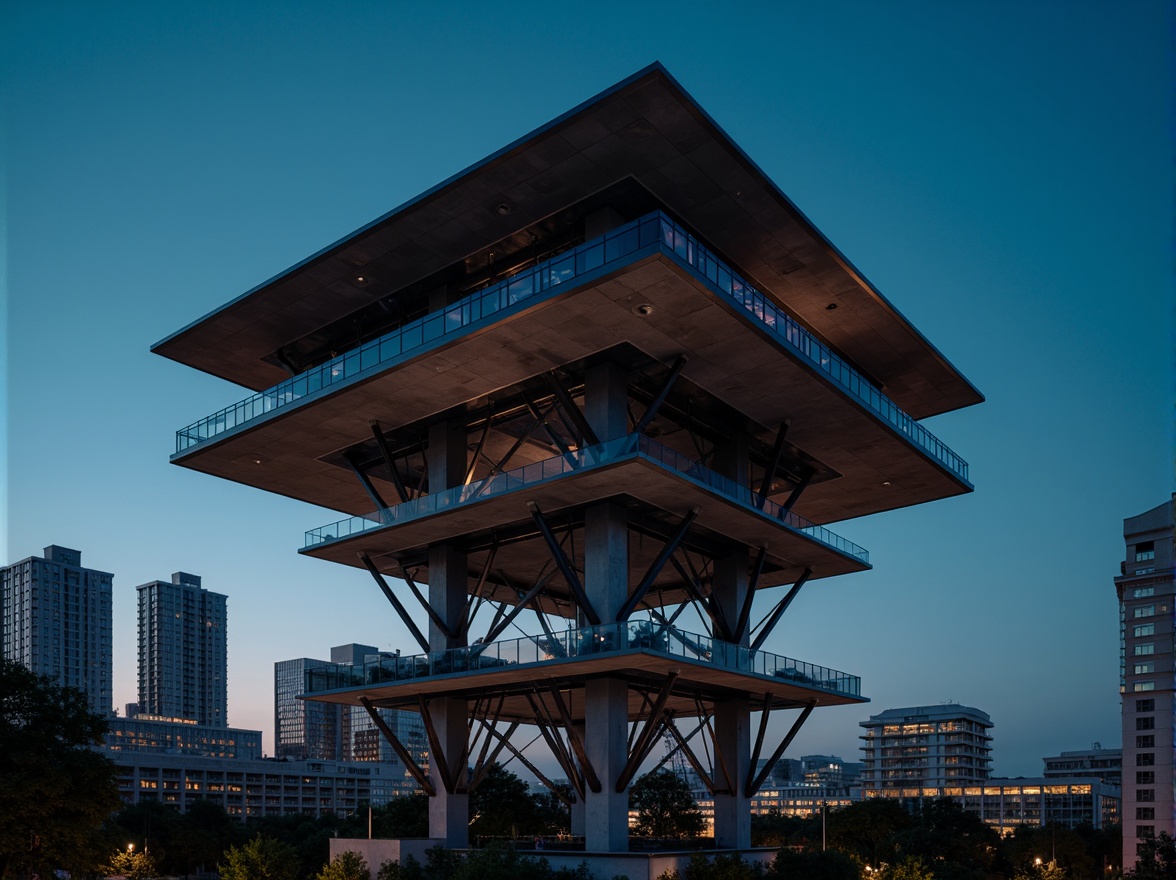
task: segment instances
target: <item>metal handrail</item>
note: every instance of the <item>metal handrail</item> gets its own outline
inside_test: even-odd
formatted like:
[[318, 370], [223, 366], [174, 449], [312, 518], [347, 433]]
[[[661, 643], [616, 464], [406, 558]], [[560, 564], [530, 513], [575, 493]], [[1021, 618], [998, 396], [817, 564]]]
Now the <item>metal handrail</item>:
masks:
[[970, 480], [968, 464], [845, 361], [678, 224], [660, 212], [653, 212], [504, 280], [469, 295], [453, 304], [410, 322], [382, 336], [189, 425], [176, 433], [176, 454], [338, 385], [385, 369], [406, 358], [431, 349], [442, 340], [467, 332], [475, 325], [534, 304], [537, 298], [563, 293], [569, 283], [595, 276], [610, 266], [649, 248], [667, 254], [760, 329], [767, 331], [788, 350], [805, 361], [854, 400], [964, 481]]
[[627, 651], [642, 650], [777, 679], [793, 684], [859, 698], [861, 678], [829, 668], [646, 621], [629, 621], [480, 644], [415, 655], [384, 653], [367, 655], [362, 665], [328, 664], [305, 672], [305, 686], [307, 694], [517, 666], [588, 658]]
[[307, 531], [304, 540], [304, 550], [387, 526], [399, 525], [452, 508], [496, 497], [572, 473], [616, 463], [626, 458], [640, 457], [669, 469], [704, 487], [855, 559], [869, 565], [869, 555], [866, 550], [831, 531], [768, 500], [762, 500], [746, 487], [643, 435], [629, 434], [616, 439], [529, 464], [435, 493], [424, 495], [379, 511], [351, 517]]

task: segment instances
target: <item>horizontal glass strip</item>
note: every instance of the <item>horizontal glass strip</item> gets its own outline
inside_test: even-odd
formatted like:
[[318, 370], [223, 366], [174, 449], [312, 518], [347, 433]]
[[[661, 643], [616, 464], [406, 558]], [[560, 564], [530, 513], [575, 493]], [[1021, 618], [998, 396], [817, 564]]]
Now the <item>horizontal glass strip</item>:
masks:
[[760, 650], [734, 645], [720, 640], [645, 621], [630, 621], [564, 631], [410, 656], [388, 653], [366, 655], [363, 665], [329, 664], [306, 671], [304, 684], [308, 695], [338, 690], [421, 679], [429, 677], [579, 658], [588, 658], [637, 649], [701, 662], [724, 668], [777, 679], [793, 684], [860, 698], [860, 677]]
[[408, 323], [357, 348], [209, 416], [176, 432], [177, 453], [300, 401], [307, 396], [383, 370], [407, 358], [432, 349], [441, 342], [467, 332], [471, 326], [564, 292], [568, 284], [599, 273], [649, 247], [668, 255], [760, 329], [765, 330], [864, 407], [966, 482], [969, 478], [967, 463], [830, 349], [735, 272], [692, 235], [660, 212], [654, 212], [473, 294], [445, 308]]
[[754, 494], [750, 489], [642, 435], [630, 434], [611, 441], [577, 450], [436, 493], [425, 495], [380, 511], [352, 517], [305, 532], [304, 550], [387, 526], [399, 525], [449, 509], [534, 486], [544, 481], [587, 469], [616, 463], [624, 459], [640, 457], [674, 471], [713, 492], [773, 519], [790, 529], [869, 565], [869, 555], [866, 550], [825, 528]]

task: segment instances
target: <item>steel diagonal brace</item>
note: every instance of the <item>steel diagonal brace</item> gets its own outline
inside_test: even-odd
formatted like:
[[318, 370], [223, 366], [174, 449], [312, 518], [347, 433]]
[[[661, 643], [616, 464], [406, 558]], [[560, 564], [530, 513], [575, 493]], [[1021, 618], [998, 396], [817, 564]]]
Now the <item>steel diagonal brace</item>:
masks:
[[554, 722], [535, 688], [535, 696], [529, 693], [525, 694], [534, 714], [535, 722], [553, 755], [568, 777], [579, 797], [583, 798], [585, 793], [585, 782], [579, 770], [563, 742], [556, 732]]
[[713, 622], [718, 628], [723, 641], [734, 642], [734, 638], [721, 607], [709, 597], [703, 595], [700, 584], [696, 576], [685, 568], [675, 555], [670, 560], [684, 581], [687, 591], [695, 602], [701, 605]]
[[493, 406], [492, 404], [487, 407], [487, 412], [484, 426], [478, 442], [469, 462], [463, 483], [465, 485], [469, 485], [473, 478], [479, 458], [483, 456], [483, 450], [491, 429], [493, 416]]
[[781, 508], [780, 517], [782, 519], [790, 512], [794, 504], [796, 503], [815, 474], [814, 470], [810, 468], [806, 469], [801, 479]]
[[568, 445], [549, 423], [551, 416], [555, 414], [557, 407], [553, 405], [548, 409], [546, 414], [541, 414], [537, 405], [525, 391], [524, 398], [527, 408], [535, 418], [539, 419], [539, 423], [550, 440], [559, 450], [562, 455], [567, 455], [571, 452]]
[[542, 375], [544, 379], [553, 393], [555, 399], [563, 412], [572, 422], [580, 436], [581, 445], [593, 446], [598, 445], [600, 441], [582, 412], [576, 405], [554, 373], [550, 371]]
[[456, 781], [451, 775], [433, 720], [428, 703], [423, 695], [418, 695], [418, 706], [426, 729], [426, 733], [430, 746], [430, 760], [437, 770], [446, 792], [450, 794], [455, 793]]
[[[475, 788], [487, 771], [489, 767], [496, 759], [501, 749], [501, 745], [497, 746], [493, 753], [489, 753], [489, 748], [492, 742], [492, 738], [488, 733], [497, 727], [505, 701], [505, 695], [500, 693], [497, 707], [492, 720], [487, 724], [485, 718], [477, 719], [481, 724], [487, 735], [483, 743], [481, 751], [475, 763], [473, 777], [470, 783], [471, 790]], [[518, 725], [516, 721], [508, 731], [507, 737], [511, 736]]]
[[661, 689], [642, 730], [636, 741], [625, 766], [616, 782], [615, 791], [619, 793], [624, 792], [648, 752], [648, 745], [659, 727], [670, 695], [679, 673], [675, 671], [670, 671]]
[[801, 728], [816, 705], [816, 701], [814, 700], [808, 703], [794, 723], [788, 733], [768, 759], [761, 771], [753, 777], [755, 764], [751, 764], [752, 770], [748, 776], [745, 797], [754, 797], [768, 776], [775, 765]]
[[649, 612], [656, 620], [659, 626], [652, 636], [653, 645], [668, 631], [672, 636], [676, 632], [673, 628], [673, 624], [688, 605], [682, 602], [668, 618], [656, 608], [649, 608]]
[[350, 468], [380, 512], [387, 510], [388, 506], [368, 476], [359, 466], [353, 453], [346, 453], [343, 457]]
[[652, 421], [673, 387], [687, 361], [686, 355], [680, 355], [675, 361], [670, 373], [658, 394], [646, 410], [641, 419], [634, 428], [633, 433], [642, 433]]
[[759, 649], [778, 623], [781, 617], [804, 585], [813, 573], [812, 568], [806, 568], [800, 577], [777, 605], [756, 628], [760, 631], [750, 646], [753, 652]]
[[561, 573], [566, 580], [576, 602], [591, 625], [595, 626], [600, 624], [600, 618], [588, 599], [581, 582], [565, 552], [555, 537], [549, 525], [535, 502], [527, 502], [527, 506], [543, 537]]
[[367, 554], [361, 551], [357, 554], [361, 561], [371, 574], [382, 591], [422, 649], [426, 654], [430, 649], [429, 642], [414, 623], [403, 605], [393, 592], [380, 572]]
[[459, 639], [464, 639], [468, 634], [469, 629], [481, 606], [483, 600], [482, 594], [498, 550], [499, 544], [498, 536], [495, 535], [475, 588], [471, 593], [467, 601], [465, 615], [458, 634]]
[[750, 615], [759, 580], [762, 574], [766, 558], [767, 547], [763, 545], [760, 549], [751, 571], [746, 592], [732, 640], [737, 643], [743, 639]]
[[771, 488], [772, 481], [779, 466], [790, 422], [786, 420], [780, 424], [769, 462], [764, 474], [757, 497], [757, 505], [762, 511]]
[[[490, 729], [489, 733], [499, 741], [501, 745], [509, 751], [544, 785], [565, 805], [571, 806], [572, 802], [561, 789], [537, 768], [533, 763], [528, 760], [518, 748], [509, 742], [508, 738], [494, 729]], [[481, 723], [485, 724], [484, 719]]]
[[424, 609], [431, 620], [449, 640], [457, 639], [461, 628], [456, 633], [447, 623], [432, 607], [420, 590], [404, 565], [400, 564], [401, 577], [420, 604]]
[[390, 448], [377, 420], [371, 420], [369, 423], [375, 440], [386, 466], [390, 473], [392, 482], [401, 502], [409, 501], [409, 495], [397, 468]]
[[409, 752], [366, 697], [360, 697], [360, 702], [369, 714], [377, 727], [391, 745], [398, 756], [404, 764], [406, 769], [421, 786], [427, 796], [432, 797], [436, 796], [436, 790], [430, 778], [416, 762]]
[[751, 780], [751, 774], [757, 766], [766, 732], [771, 711], [771, 705], [773, 698], [772, 692], [767, 692], [764, 697], [759, 728], [749, 764], [749, 767], [754, 769], [749, 771], [749, 777], [747, 781], [749, 787]]
[[[737, 782], [730, 771], [712, 724], [712, 716], [706, 715], [700, 701], [696, 699], [696, 703], [704, 720], [706, 732], [709, 736], [714, 750], [714, 763], [721, 772], [727, 784], [727, 788], [720, 790], [716, 788], [716, 793], [737, 794]], [[705, 746], [705, 736], [703, 741]]]
[[665, 565], [676, 551], [685, 537], [691, 525], [698, 515], [699, 510], [696, 506], [688, 512], [671, 538], [666, 543], [624, 605], [618, 612], [615, 621], [620, 622], [626, 620], [639, 602], [643, 599], [646, 593]]
[[[492, 740], [492, 736], [499, 736], [499, 741], [484, 759], [480, 761], [469, 787], [471, 792], [483, 780], [490, 769], [497, 761], [502, 751], [521, 724], [517, 721], [512, 721], [504, 735], [491, 728], [486, 738], [486, 745], [489, 746]], [[484, 718], [479, 723], [485, 724]]]
[[[505, 617], [499, 619], [496, 614], [496, 621], [484, 637], [482, 645], [486, 646], [495, 641], [525, 608], [532, 603], [545, 586], [554, 572], [550, 572], [540, 578], [526, 595], [519, 600]], [[481, 653], [480, 649], [477, 653]]]
[[683, 737], [679, 731], [673, 718], [667, 717], [665, 727], [670, 733], [676, 742], [676, 746], [662, 759], [654, 769], [654, 772], [662, 766], [678, 751], [682, 751], [692, 768], [702, 781], [708, 792], [713, 796], [716, 792], [715, 784], [713, 778], [689, 745], [689, 740], [703, 729], [705, 722], [701, 721], [688, 736]]
[[554, 684], [550, 684], [549, 689], [558, 710], [563, 721], [567, 739], [576, 755], [587, 786], [593, 793], [598, 793], [602, 790], [599, 779], [589, 759], [583, 742], [575, 727], [568, 708], [558, 689]]

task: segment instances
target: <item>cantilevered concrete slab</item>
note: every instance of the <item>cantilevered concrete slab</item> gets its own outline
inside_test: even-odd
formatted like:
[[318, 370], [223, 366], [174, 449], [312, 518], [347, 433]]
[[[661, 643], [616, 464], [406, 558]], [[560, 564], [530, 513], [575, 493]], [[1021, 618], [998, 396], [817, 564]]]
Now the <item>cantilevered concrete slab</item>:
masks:
[[887, 394], [916, 419], [980, 402], [982, 396], [829, 242], [660, 65], [654, 64], [156, 344], [155, 352], [258, 391], [287, 378], [280, 351], [338, 321], [492, 246], [508, 251], [525, 245], [510, 238], [535, 239], [558, 225], [559, 213], [622, 181], [634, 181], [733, 263], [746, 277], [882, 385]]
[[[769, 443], [777, 425], [790, 419], [789, 440], [801, 449], [820, 450], [820, 460], [843, 476], [809, 487], [796, 511], [817, 523], [828, 522], [925, 502], [970, 491], [970, 485], [924, 452], [914, 450], [908, 437], [848, 398], [812, 366], [793, 355], [751, 317], [731, 307], [664, 253], [656, 253], [586, 285], [569, 284], [564, 292], [484, 328], [477, 328], [410, 356], [374, 376], [321, 391], [173, 456], [173, 462], [204, 472], [355, 515], [369, 513], [373, 503], [349, 471], [323, 460], [370, 435], [369, 421], [376, 418], [385, 429], [418, 422], [501, 388], [625, 342], [668, 364], [684, 353], [690, 358], [682, 375], [762, 426], [760, 438]], [[649, 314], [634, 309], [637, 304], [649, 304]]]
[[[657, 652], [636, 649], [606, 654], [595, 658], [582, 656], [531, 663], [511, 664], [334, 690], [313, 692], [314, 700], [354, 705], [366, 697], [375, 706], [416, 710], [419, 697], [451, 696], [495, 694], [495, 701], [483, 701], [481, 717], [499, 711], [498, 696], [504, 697], [500, 718], [530, 722], [534, 716], [526, 695], [554, 686], [563, 691], [574, 722], [585, 718], [584, 682], [611, 677], [656, 691], [671, 673], [678, 676], [667, 706], [679, 718], [697, 717], [699, 701], [726, 700], [737, 694], [749, 697], [754, 710], [796, 708], [814, 702], [821, 707], [869, 702], [860, 696], [819, 687], [790, 678], [722, 667], [702, 660], [668, 656]], [[648, 714], [648, 703], [637, 689], [629, 690], [629, 717], [632, 722]]]
[[[807, 568], [825, 578], [869, 569], [869, 564], [858, 555], [838, 549], [799, 530], [782, 528], [778, 518], [711, 490], [705, 484], [636, 454], [603, 465], [569, 472], [564, 475], [480, 499], [471, 491], [468, 500], [447, 505], [430, 513], [398, 522], [396, 507], [388, 511], [389, 525], [372, 524], [372, 528], [349, 536], [310, 545], [302, 552], [310, 556], [360, 568], [359, 552], [379, 562], [386, 559], [421, 557], [429, 545], [466, 539], [493, 523], [504, 529], [531, 522], [526, 503], [537, 503], [545, 513], [556, 515], [565, 508], [626, 496], [654, 509], [682, 516], [692, 509], [698, 513], [692, 528], [714, 536], [711, 540], [734, 546], [766, 547], [768, 551], [767, 570], [760, 580], [761, 588], [795, 582]], [[542, 543], [528, 545], [514, 544], [498, 549], [497, 564], [508, 571], [539, 572], [551, 556]], [[666, 566], [655, 586], [662, 601], [681, 601], [681, 582], [673, 567]], [[650, 540], [630, 551], [639, 571], [648, 566], [661, 548], [658, 541]], [[514, 604], [518, 598], [505, 589], [487, 595]], [[548, 591], [548, 596], [559, 595], [554, 585]]]

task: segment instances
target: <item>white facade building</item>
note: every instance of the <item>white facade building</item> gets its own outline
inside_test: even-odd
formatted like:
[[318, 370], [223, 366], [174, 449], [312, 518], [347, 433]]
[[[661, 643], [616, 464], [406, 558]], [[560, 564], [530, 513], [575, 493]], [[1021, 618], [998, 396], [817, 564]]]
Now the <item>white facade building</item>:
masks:
[[988, 714], [977, 709], [956, 704], [889, 709], [860, 723], [866, 732], [861, 738], [865, 767], [861, 776], [863, 795], [899, 798], [921, 797], [921, 789], [965, 785], [986, 781], [990, 774], [991, 737], [988, 732], [993, 726]]

